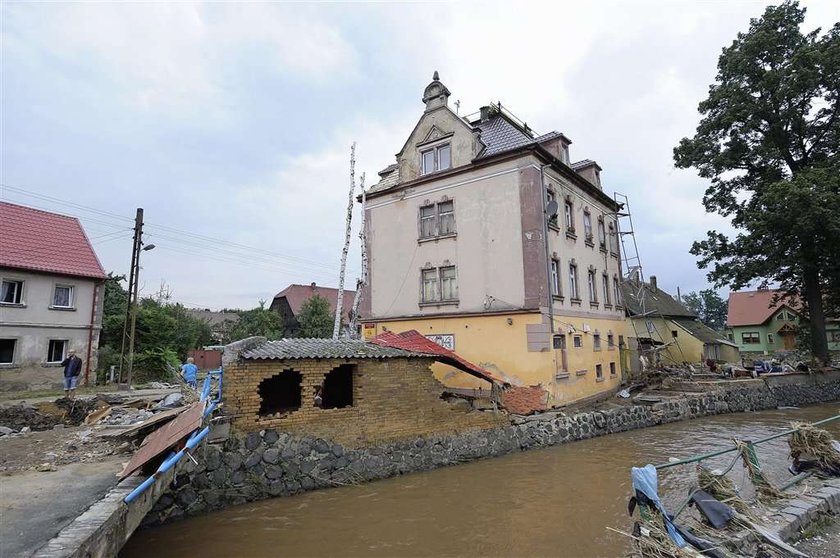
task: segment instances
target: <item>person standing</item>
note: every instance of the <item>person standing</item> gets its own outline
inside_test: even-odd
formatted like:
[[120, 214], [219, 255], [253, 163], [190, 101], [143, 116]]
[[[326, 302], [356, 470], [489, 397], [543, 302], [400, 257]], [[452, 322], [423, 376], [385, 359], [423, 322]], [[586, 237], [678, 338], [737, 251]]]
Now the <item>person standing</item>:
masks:
[[197, 377], [198, 367], [194, 363], [194, 359], [191, 357], [189, 357], [186, 363], [181, 366], [181, 375], [184, 380], [187, 384], [193, 388], [197, 388]]
[[82, 367], [82, 360], [75, 354], [75, 350], [70, 350], [67, 357], [63, 360], [61, 364], [64, 368], [64, 386], [65, 398], [74, 399], [75, 392]]

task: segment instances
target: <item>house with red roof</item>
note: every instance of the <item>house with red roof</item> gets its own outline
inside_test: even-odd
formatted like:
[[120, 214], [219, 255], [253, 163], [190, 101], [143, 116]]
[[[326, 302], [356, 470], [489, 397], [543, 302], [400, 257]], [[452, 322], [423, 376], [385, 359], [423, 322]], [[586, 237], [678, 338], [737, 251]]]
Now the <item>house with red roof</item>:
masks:
[[[766, 289], [752, 291], [732, 292], [729, 297], [727, 321], [727, 333], [732, 341], [738, 344], [742, 353], [752, 353], [756, 355], [768, 355], [777, 352], [797, 349], [796, 331], [800, 321], [798, 300], [792, 298], [782, 299], [783, 291]], [[840, 321], [833, 319], [827, 321], [826, 326], [829, 351], [840, 351]]]
[[61, 386], [63, 376], [60, 364], [71, 349], [83, 360], [83, 382], [95, 374], [98, 343], [102, 317], [103, 286], [106, 275], [86, 234], [77, 218], [0, 201], [0, 390], [48, 389]]
[[[338, 297], [338, 289], [319, 286], [314, 282], [309, 285], [291, 284], [274, 297], [269, 309], [279, 313], [285, 326], [285, 336], [292, 337], [296, 335], [300, 327], [297, 318], [304, 303], [316, 294], [328, 300], [330, 314], [335, 315]], [[342, 323], [349, 323], [355, 291], [345, 289], [343, 293], [342, 314]]]

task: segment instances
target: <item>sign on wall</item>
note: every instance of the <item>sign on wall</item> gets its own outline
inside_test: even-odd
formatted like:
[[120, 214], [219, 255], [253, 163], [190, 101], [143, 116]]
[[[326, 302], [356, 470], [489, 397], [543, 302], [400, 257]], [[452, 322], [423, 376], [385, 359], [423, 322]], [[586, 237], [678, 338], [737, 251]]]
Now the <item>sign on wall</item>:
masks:
[[426, 335], [427, 338], [433, 341], [443, 347], [454, 352], [455, 348], [455, 338], [454, 334], [434, 334], [432, 335]]
[[376, 335], [376, 323], [364, 323], [363, 326], [363, 339], [368, 340], [373, 339]]

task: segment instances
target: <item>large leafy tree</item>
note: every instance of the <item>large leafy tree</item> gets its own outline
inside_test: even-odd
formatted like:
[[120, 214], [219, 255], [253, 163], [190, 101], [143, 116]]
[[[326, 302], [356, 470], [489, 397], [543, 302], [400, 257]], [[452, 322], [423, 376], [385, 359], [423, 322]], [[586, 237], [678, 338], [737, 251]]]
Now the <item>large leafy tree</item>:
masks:
[[280, 339], [284, 333], [284, 327], [279, 314], [264, 307], [267, 301], [261, 300], [258, 307], [247, 311], [238, 311], [239, 319], [233, 326], [231, 330], [230, 336], [232, 340], [238, 340], [253, 336], [262, 336], [272, 340]]
[[805, 34], [800, 29], [806, 12], [797, 2], [789, 1], [767, 8], [762, 17], [751, 21], [749, 32], [739, 34], [731, 46], [724, 49], [718, 64], [718, 73], [707, 98], [698, 105], [702, 118], [693, 138], [684, 138], [674, 150], [676, 165], [681, 168], [693, 167], [711, 182], [702, 200], [707, 211], [731, 218], [736, 234], [732, 237], [710, 230], [705, 240], [694, 243], [691, 252], [699, 257], [700, 268], [711, 267], [708, 277], [718, 286], [729, 285], [735, 290], [751, 283], [778, 283], [785, 296], [800, 298], [809, 324], [811, 349], [815, 357], [824, 364], [828, 358], [825, 324], [826, 305], [834, 302], [840, 282], [840, 163], [838, 159], [840, 78], [840, 22], [824, 33], [818, 30]]
[[333, 333], [334, 317], [330, 310], [329, 301], [316, 293], [302, 304], [299, 312], [297, 318], [299, 325], [298, 337], [311, 338], [331, 338]]
[[682, 296], [682, 303], [689, 310], [696, 314], [703, 323], [712, 329], [720, 331], [724, 328], [726, 322], [727, 312], [727, 302], [722, 299], [714, 289], [705, 289], [698, 292], [690, 292]]

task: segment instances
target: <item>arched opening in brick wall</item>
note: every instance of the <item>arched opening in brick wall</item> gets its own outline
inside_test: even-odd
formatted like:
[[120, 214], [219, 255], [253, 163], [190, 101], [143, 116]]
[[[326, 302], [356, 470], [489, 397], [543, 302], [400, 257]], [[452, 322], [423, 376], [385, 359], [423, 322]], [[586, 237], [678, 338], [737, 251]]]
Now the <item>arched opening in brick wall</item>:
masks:
[[353, 376], [357, 368], [355, 364], [342, 364], [329, 372], [324, 379], [322, 394], [322, 407], [325, 409], [349, 407], [353, 407]]
[[281, 373], [265, 379], [257, 386], [260, 399], [259, 415], [268, 415], [293, 411], [299, 409], [301, 405], [301, 374], [293, 369], [285, 369]]

